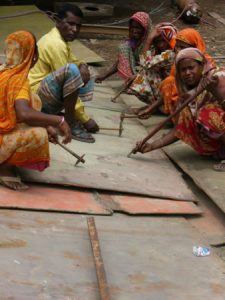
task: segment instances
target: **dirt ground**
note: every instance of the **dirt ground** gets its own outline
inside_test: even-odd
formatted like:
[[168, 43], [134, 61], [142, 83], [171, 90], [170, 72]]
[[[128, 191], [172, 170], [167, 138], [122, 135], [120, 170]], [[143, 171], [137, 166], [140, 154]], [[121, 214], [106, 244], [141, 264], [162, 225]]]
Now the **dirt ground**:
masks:
[[[211, 0], [199, 1], [204, 13], [203, 18], [213, 25], [206, 24], [202, 22], [200, 24], [196, 25], [185, 24], [182, 20], [178, 20], [175, 24], [179, 30], [186, 27], [192, 27], [200, 31], [206, 42], [208, 52], [214, 56], [225, 56], [225, 34], [224, 25], [208, 15], [208, 12], [213, 12], [218, 13], [221, 17], [225, 18], [225, 9], [224, 0], [211, 1]], [[140, 5], [133, 1], [124, 1], [121, 7], [121, 1], [104, 1], [104, 3], [115, 4], [114, 16], [105, 18], [89, 18], [84, 21], [88, 22], [106, 24], [127, 18], [132, 15], [132, 13], [139, 10], [143, 10], [147, 12], [152, 11], [151, 17], [154, 25], [165, 20], [171, 22], [175, 20], [179, 14], [176, 8], [171, 8], [170, 1], [165, 1], [147, 0], [142, 1]], [[117, 36], [117, 37], [98, 36], [97, 40], [94, 35], [93, 38], [83, 40], [83, 42], [106, 60], [104, 66], [99, 68], [100, 72], [104, 71], [106, 69], [115, 61], [117, 52], [117, 45], [121, 42], [121, 38]], [[225, 59], [217, 60], [217, 63], [222, 66], [225, 66]], [[103, 3], [100, 1], [91, 1], [95, 3]], [[120, 26], [127, 25], [127, 23], [124, 23]], [[113, 79], [114, 77], [109, 78]]]

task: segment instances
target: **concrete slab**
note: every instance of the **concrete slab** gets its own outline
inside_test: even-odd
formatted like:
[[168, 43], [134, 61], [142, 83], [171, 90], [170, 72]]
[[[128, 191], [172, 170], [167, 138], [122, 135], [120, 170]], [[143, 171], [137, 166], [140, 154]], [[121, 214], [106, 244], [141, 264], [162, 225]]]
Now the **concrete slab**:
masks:
[[188, 146], [181, 142], [180, 142], [167, 147], [163, 149], [179, 166], [182, 170], [192, 178], [199, 188], [201, 188], [225, 214], [225, 184], [224, 186], [225, 178], [225, 172], [217, 172], [213, 170], [213, 166], [216, 162], [213, 160], [199, 155], [193, 150]]
[[[158, 300], [200, 300], [223, 300], [225, 296], [224, 287], [225, 283], [224, 264], [215, 254], [213, 248], [210, 256], [203, 258], [197, 258], [192, 253], [192, 246], [197, 245], [208, 245], [183, 218], [149, 218], [114, 215], [113, 218], [99, 217], [95, 218], [97, 228], [111, 296], [111, 300], [147, 300], [151, 299]], [[1, 299], [74, 299], [97, 300], [99, 297], [90, 243], [87, 228], [86, 219], [83, 215], [54, 214], [33, 212], [11, 211], [0, 211], [0, 249], [1, 253], [0, 292]]]

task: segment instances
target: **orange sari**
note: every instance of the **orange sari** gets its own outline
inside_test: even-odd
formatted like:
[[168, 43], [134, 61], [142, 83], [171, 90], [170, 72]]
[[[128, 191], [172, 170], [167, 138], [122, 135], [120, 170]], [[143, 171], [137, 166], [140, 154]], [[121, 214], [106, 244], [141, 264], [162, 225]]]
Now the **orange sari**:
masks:
[[[171, 70], [170, 76], [169, 76], [161, 82], [161, 84], [159, 88], [163, 99], [164, 105], [164, 111], [166, 114], [170, 114], [174, 111], [178, 98], [178, 94], [175, 79], [175, 66], [173, 66]], [[206, 47], [204, 41], [199, 32], [194, 29], [190, 28], [185, 28], [177, 33], [176, 38], [176, 40], [179, 40], [188, 44], [192, 47], [199, 49], [202, 53], [204, 53], [205, 58], [212, 64], [214, 64], [214, 62], [210, 55], [206, 52]]]
[[5, 42], [5, 46], [6, 62], [0, 68], [0, 75], [1, 79], [0, 86], [0, 163], [6, 163], [17, 166], [41, 170], [47, 167], [49, 163], [49, 155], [48, 138], [46, 129], [37, 127], [31, 127], [23, 123], [18, 123], [17, 121], [15, 107], [15, 102], [20, 99], [27, 100], [32, 107], [36, 109], [40, 109], [40, 104], [36, 98], [32, 99], [29, 84], [27, 80], [28, 73], [31, 65], [35, 49], [35, 39], [31, 33], [22, 31], [12, 33], [8, 36]]

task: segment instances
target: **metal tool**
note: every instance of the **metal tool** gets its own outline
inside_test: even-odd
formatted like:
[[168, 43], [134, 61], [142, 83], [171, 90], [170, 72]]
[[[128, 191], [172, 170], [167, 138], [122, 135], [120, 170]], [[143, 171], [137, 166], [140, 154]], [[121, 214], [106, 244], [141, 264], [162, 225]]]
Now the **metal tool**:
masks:
[[131, 79], [126, 83], [125, 84], [121, 90], [113, 97], [111, 99], [112, 102], [116, 103], [116, 99], [124, 92], [125, 92], [132, 82], [133, 82], [134, 78]]
[[136, 115], [125, 115], [125, 114], [123, 111], [120, 116], [120, 123], [119, 127], [120, 131], [119, 132], [119, 136], [123, 135], [122, 134], [123, 129], [124, 130], [123, 126], [123, 122], [125, 118], [138, 118], [138, 116]]
[[104, 264], [101, 253], [100, 245], [98, 237], [98, 235], [95, 223], [94, 217], [88, 217], [87, 220], [88, 230], [91, 243], [92, 249], [95, 265], [98, 282], [99, 289], [101, 300], [110, 300], [110, 297], [109, 292]]
[[77, 160], [75, 164], [76, 167], [80, 162], [85, 163], [84, 156], [86, 155], [84, 154], [81, 156], [80, 156], [71, 150], [61, 143], [57, 141], [57, 143], [58, 145], [69, 153], [76, 158], [77, 158]]
[[100, 127], [99, 130], [104, 130], [115, 131], [119, 131], [119, 137], [121, 137], [123, 129], [123, 127], [115, 128], [104, 127]]

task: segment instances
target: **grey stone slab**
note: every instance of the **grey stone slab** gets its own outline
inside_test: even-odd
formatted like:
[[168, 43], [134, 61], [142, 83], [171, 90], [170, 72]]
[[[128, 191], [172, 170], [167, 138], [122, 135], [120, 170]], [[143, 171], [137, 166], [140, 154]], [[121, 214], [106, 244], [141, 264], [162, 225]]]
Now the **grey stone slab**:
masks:
[[164, 148], [164, 151], [178, 164], [180, 168], [192, 178], [199, 188], [200, 187], [221, 210], [225, 213], [225, 172], [217, 172], [213, 170], [213, 165], [217, 162], [212, 159], [205, 157], [201, 156], [184, 143], [180, 142]]
[[[100, 242], [101, 250], [107, 276], [111, 300], [147, 300], [151, 299], [158, 300], [201, 300], [223, 300], [225, 296], [225, 285], [224, 262], [215, 255], [213, 248], [210, 256], [203, 258], [197, 258], [192, 253], [192, 246], [197, 245], [209, 246], [190, 225], [182, 218], [130, 217], [116, 214], [112, 217], [96, 217], [95, 220]], [[0, 299], [47, 299], [62, 300], [66, 299], [99, 300], [99, 296], [90, 243], [87, 230], [86, 217], [79, 215], [40, 213], [4, 210], [0, 212], [0, 243], [1, 259], [0, 282]]]

